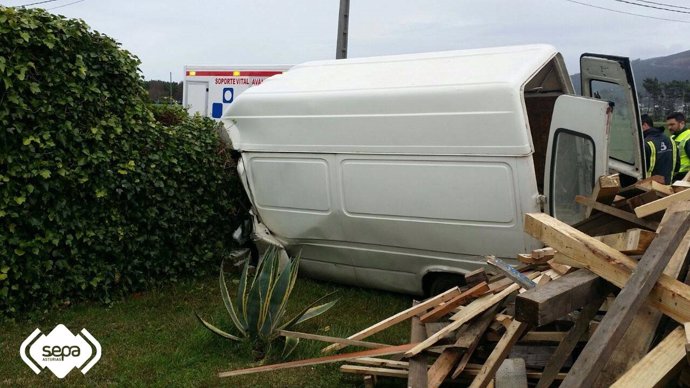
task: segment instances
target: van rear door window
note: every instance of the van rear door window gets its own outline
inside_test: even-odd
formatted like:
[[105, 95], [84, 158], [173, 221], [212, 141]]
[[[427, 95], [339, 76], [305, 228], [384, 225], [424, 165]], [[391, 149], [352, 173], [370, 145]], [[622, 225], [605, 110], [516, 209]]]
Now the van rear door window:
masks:
[[575, 195], [592, 192], [594, 183], [594, 171], [595, 149], [593, 140], [589, 137], [577, 132], [559, 128], [556, 132], [554, 140], [554, 158], [552, 158], [551, 179], [551, 193], [553, 216], [558, 219], [569, 224], [573, 224], [584, 219], [586, 208], [575, 202]]
[[635, 131], [636, 124], [633, 120], [634, 114], [630, 110], [630, 104], [627, 100], [629, 95], [628, 91], [618, 84], [596, 80], [592, 80], [590, 84], [593, 97], [614, 103], [613, 113], [611, 121], [609, 143], [609, 149], [610, 157], [634, 166], [635, 160], [635, 137], [630, 135]]

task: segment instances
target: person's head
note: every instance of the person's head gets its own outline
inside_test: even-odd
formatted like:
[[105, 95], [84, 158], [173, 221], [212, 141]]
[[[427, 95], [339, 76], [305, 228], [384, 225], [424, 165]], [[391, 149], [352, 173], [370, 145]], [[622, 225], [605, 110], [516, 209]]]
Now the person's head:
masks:
[[669, 130], [672, 134], [679, 132], [683, 130], [685, 126], [685, 115], [679, 112], [674, 112], [667, 116], [666, 120], [667, 126]]
[[653, 127], [653, 121], [649, 115], [648, 114], [644, 114], [641, 116], [641, 120], [642, 126], [643, 131], [647, 131], [649, 129]]

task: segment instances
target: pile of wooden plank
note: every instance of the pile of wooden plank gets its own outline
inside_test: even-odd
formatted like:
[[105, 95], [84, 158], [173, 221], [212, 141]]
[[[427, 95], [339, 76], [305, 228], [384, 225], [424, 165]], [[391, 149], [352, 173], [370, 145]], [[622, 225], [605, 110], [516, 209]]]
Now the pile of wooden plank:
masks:
[[[599, 178], [591, 197], [577, 197], [576, 201], [588, 218], [572, 227], [543, 213], [525, 215], [525, 232], [548, 246], [526, 254], [517, 254], [519, 265], [514, 267], [492, 256], [486, 258], [488, 266], [496, 275], [489, 276], [482, 271], [474, 272], [467, 283], [426, 300], [346, 338], [338, 338], [291, 332], [287, 335], [329, 342], [322, 357], [220, 373], [221, 377], [336, 362], [347, 362], [339, 368], [344, 373], [363, 375], [365, 386], [373, 386], [380, 377], [406, 379], [409, 387], [467, 386], [474, 387], [551, 387], [653, 387], [675, 382], [681, 386], [690, 386], [690, 277], [687, 270], [690, 245], [690, 192], [685, 181], [666, 187], [648, 179], [621, 190], [617, 175]], [[411, 323], [410, 342], [401, 346], [366, 341], [369, 337], [408, 319]], [[368, 349], [348, 352], [342, 350], [349, 345]]]

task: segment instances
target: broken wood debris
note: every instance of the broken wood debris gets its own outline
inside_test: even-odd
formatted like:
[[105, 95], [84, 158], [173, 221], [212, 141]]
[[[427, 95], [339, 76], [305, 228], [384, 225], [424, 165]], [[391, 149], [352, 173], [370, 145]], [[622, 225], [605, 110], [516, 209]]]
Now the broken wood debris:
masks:
[[[542, 213], [525, 215], [524, 231], [548, 246], [515, 256], [518, 260], [509, 263], [489, 255], [487, 263], [498, 275], [489, 277], [482, 269], [468, 273], [465, 284], [428, 299], [345, 338], [289, 332], [283, 335], [332, 343], [324, 351], [337, 351], [346, 346], [370, 347], [365, 350], [220, 373], [220, 377], [345, 361], [350, 364], [340, 366], [340, 372], [364, 376], [364, 386], [375, 386], [378, 377], [407, 379], [409, 387], [437, 387], [447, 383], [473, 387], [535, 386], [640, 387], [664, 386], [675, 381], [681, 386], [690, 385], [690, 286], [677, 279], [690, 279], [687, 269], [690, 246], [690, 190], [677, 190], [690, 185], [683, 181], [672, 187], [650, 180], [641, 181], [629, 188], [621, 189], [618, 176], [600, 177], [592, 196], [578, 196], [575, 200], [590, 215], [575, 228]], [[363, 340], [401, 322], [411, 322], [412, 334], [408, 344], [389, 345]], [[663, 324], [662, 315], [667, 315], [677, 328]], [[653, 347], [655, 334], [663, 340]]]

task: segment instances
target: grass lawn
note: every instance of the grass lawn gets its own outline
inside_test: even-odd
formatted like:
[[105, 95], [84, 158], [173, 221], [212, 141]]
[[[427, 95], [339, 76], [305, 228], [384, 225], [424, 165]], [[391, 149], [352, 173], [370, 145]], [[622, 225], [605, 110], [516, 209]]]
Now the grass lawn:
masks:
[[[362, 387], [362, 377], [340, 374], [337, 363], [221, 379], [216, 376], [218, 372], [260, 365], [252, 357], [248, 347], [216, 336], [200, 325], [194, 315], [194, 310], [223, 329], [230, 330], [231, 323], [220, 298], [217, 276], [169, 286], [143, 294], [134, 296], [109, 308], [94, 304], [86, 304], [50, 312], [38, 321], [24, 321], [0, 324], [0, 386], [103, 386], [110, 385], [147, 386], [310, 387]], [[336, 290], [339, 301], [335, 307], [323, 315], [298, 326], [296, 330], [311, 333], [345, 337], [410, 306], [411, 298], [396, 294], [338, 285], [299, 278], [289, 304], [289, 311], [293, 313], [324, 294]], [[85, 327], [102, 345], [102, 358], [85, 376], [75, 369], [62, 380], [57, 379], [48, 369], [37, 375], [19, 358], [20, 343], [37, 327], [46, 335], [59, 323], [66, 325], [74, 334]], [[409, 323], [402, 323], [370, 338], [371, 341], [393, 344], [403, 344], [409, 341]], [[290, 360], [319, 356], [323, 343], [302, 339]], [[381, 379], [378, 386], [405, 386], [404, 381]], [[236, 274], [226, 277], [231, 292], [235, 291]], [[276, 345], [272, 352], [279, 354], [283, 345]], [[270, 363], [280, 362], [278, 355], [274, 355]], [[350, 347], [343, 351], [358, 349]]]

